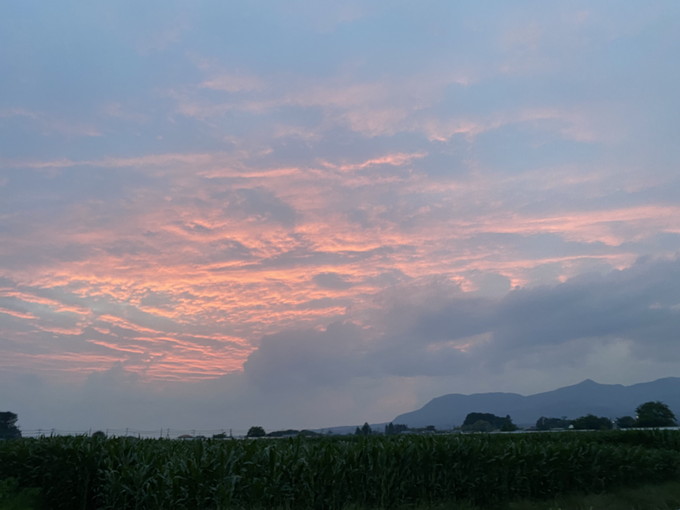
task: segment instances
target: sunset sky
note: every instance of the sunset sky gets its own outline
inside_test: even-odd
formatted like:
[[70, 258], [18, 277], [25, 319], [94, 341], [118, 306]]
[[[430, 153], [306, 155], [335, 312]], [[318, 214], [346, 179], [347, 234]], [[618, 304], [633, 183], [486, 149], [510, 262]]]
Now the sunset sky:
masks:
[[325, 1], [24, 1], [0, 3], [0, 411], [16, 411], [22, 429], [91, 427], [300, 428], [387, 421], [442, 394], [502, 391], [534, 394], [590, 378], [599, 382], [629, 384], [680, 374], [680, 5], [678, 1]]

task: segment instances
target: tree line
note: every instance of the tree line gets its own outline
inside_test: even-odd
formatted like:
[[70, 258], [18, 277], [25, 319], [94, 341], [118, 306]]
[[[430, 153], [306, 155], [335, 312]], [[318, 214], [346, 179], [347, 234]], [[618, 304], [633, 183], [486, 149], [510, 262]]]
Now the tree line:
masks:
[[635, 411], [635, 416], [623, 416], [612, 420], [606, 417], [600, 417], [590, 414], [571, 420], [564, 418], [552, 418], [542, 417], [538, 419], [535, 426], [536, 430], [548, 430], [572, 428], [579, 430], [608, 430], [616, 427], [621, 429], [632, 428], [648, 428], [669, 427], [677, 425], [677, 420], [674, 414], [665, 403], [658, 401], [650, 401], [639, 405]]
[[[540, 417], [537, 421], [533, 429], [542, 431], [549, 430], [570, 429], [581, 430], [608, 430], [616, 427], [620, 429], [633, 428], [648, 428], [669, 427], [677, 425], [677, 420], [674, 414], [665, 403], [658, 401], [650, 401], [639, 405], [635, 411], [635, 416], [624, 416], [611, 420], [610, 418], [588, 414], [575, 419]], [[459, 430], [465, 432], [492, 432], [496, 431], [509, 432], [518, 430], [518, 426], [514, 424], [510, 416], [497, 416], [491, 413], [471, 412], [466, 417]], [[405, 432], [414, 432], [419, 433], [436, 431], [434, 426], [414, 429], [410, 428], [405, 425], [389, 423], [385, 428], [385, 435], [399, 434]], [[374, 433], [366, 422], [362, 427], [357, 427], [355, 435], [368, 435]]]
[[[606, 417], [600, 417], [590, 414], [575, 419], [540, 417], [533, 428], [539, 430], [573, 429], [580, 430], [606, 430], [614, 428], [653, 428], [674, 426], [678, 424], [675, 415], [665, 403], [658, 401], [650, 401], [639, 405], [635, 411], [635, 416], [626, 416], [620, 417], [613, 421]], [[466, 417], [460, 429], [464, 432], [473, 432], [514, 431], [518, 429], [508, 414], [504, 417], [497, 416], [491, 413], [471, 412]], [[21, 437], [21, 432], [16, 423], [18, 418], [16, 413], [8, 412], [0, 412], [0, 439], [13, 439]], [[254, 426], [249, 429], [246, 437], [252, 438], [263, 437], [281, 437], [297, 435], [308, 436], [320, 436], [318, 432], [307, 430], [295, 430], [291, 429], [266, 433], [262, 426]], [[410, 428], [406, 425], [389, 423], [384, 428], [384, 435], [393, 435], [405, 433], [432, 433], [437, 431], [433, 425], [422, 428]], [[370, 435], [375, 433], [367, 422], [361, 427], [356, 427], [355, 435]]]
[[[666, 404], [658, 401], [652, 401], [640, 405], [635, 409], [636, 417], [627, 416], [621, 417], [613, 421], [606, 417], [600, 417], [590, 414], [574, 419], [540, 417], [533, 428], [537, 430], [555, 430], [564, 429], [587, 430], [608, 430], [614, 428], [614, 424], [619, 428], [635, 428], [675, 426], [677, 422], [674, 414]], [[520, 429], [513, 422], [510, 416], [497, 416], [491, 413], [471, 412], [466, 417], [459, 430], [463, 432], [511, 432]], [[252, 426], [248, 431], [246, 437], [250, 438], [300, 436], [312, 437], [323, 435], [313, 431], [289, 429], [267, 433], [262, 426]], [[437, 432], [436, 428], [432, 425], [416, 428], [411, 428], [404, 424], [395, 424], [391, 422], [384, 426], [383, 434], [388, 436], [406, 433], [424, 434]], [[375, 430], [366, 422], [360, 427], [356, 427], [354, 434], [358, 436], [367, 436], [381, 433]]]

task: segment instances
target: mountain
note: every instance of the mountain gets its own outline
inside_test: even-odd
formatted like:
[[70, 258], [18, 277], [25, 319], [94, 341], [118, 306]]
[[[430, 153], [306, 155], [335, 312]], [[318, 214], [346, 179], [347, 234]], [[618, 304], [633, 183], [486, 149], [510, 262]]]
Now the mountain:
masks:
[[612, 418], [628, 415], [633, 415], [637, 406], [648, 401], [661, 401], [668, 405], [678, 418], [680, 415], [680, 377], [671, 377], [627, 386], [616, 384], [600, 384], [589, 379], [578, 384], [528, 396], [512, 393], [485, 393], [468, 395], [460, 394], [450, 394], [435, 398], [420, 409], [397, 416], [392, 423], [405, 424], [410, 427], [422, 427], [433, 425], [439, 429], [448, 429], [462, 424], [468, 413], [473, 412], [491, 413], [501, 416], [510, 415], [514, 423], [525, 426], [535, 424], [536, 420], [542, 416], [549, 417], [566, 417], [571, 419], [590, 414]]

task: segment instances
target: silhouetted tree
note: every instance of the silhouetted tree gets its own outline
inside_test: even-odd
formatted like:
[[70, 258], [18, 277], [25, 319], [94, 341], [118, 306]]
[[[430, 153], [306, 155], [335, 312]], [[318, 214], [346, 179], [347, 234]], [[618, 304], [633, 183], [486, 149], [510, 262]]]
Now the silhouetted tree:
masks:
[[19, 428], [15, 425], [18, 418], [16, 414], [12, 412], [0, 412], [0, 439], [13, 439], [22, 437]]
[[356, 436], [357, 435], [362, 435], [366, 436], [371, 435], [373, 431], [372, 430], [370, 426], [366, 421], [363, 426], [361, 428], [357, 427], [355, 431]]
[[636, 414], [637, 416], [636, 425], [640, 427], [659, 427], [674, 426], [676, 423], [676, 418], [674, 414], [667, 405], [659, 401], [651, 401], [642, 404], [636, 408]]
[[568, 428], [572, 422], [564, 418], [556, 418], [540, 417], [537, 421], [535, 427], [538, 430], [564, 429]]
[[246, 437], [253, 438], [263, 437], [267, 435], [263, 427], [259, 426], [252, 426], [248, 431]]
[[490, 431], [494, 430], [509, 431], [517, 430], [517, 426], [512, 421], [511, 417], [508, 415], [502, 417], [489, 413], [484, 413], [474, 412], [468, 414], [465, 419], [461, 429], [465, 431]]
[[598, 417], [592, 414], [587, 415], [576, 419], [572, 422], [574, 429], [581, 430], [608, 430], [613, 428], [612, 422], [609, 418], [603, 417]]
[[515, 431], [519, 428], [512, 422], [511, 416], [507, 415], [506, 416], [503, 420], [500, 430], [504, 432], [508, 432]]
[[471, 424], [463, 425], [462, 429], [468, 432], [490, 432], [494, 430], [494, 428], [492, 424], [485, 420], [478, 420]]
[[385, 434], [388, 435], [394, 435], [399, 434], [408, 430], [409, 430], [408, 426], [404, 424], [393, 424], [391, 421], [389, 424], [385, 426]]
[[266, 435], [269, 437], [289, 437], [296, 436], [300, 434], [300, 431], [296, 429], [287, 429], [283, 430], [279, 430], [270, 432]]
[[631, 416], [624, 416], [616, 419], [616, 423], [617, 427], [622, 429], [631, 428], [635, 427], [637, 424], [635, 419]]

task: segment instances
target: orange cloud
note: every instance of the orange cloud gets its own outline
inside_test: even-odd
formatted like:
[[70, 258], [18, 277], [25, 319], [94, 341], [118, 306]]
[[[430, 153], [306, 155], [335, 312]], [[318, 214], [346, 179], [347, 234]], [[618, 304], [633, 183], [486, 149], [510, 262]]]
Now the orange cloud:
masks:
[[14, 310], [8, 309], [0, 306], [0, 313], [23, 319], [38, 319], [38, 317], [33, 314]]
[[35, 326], [40, 330], [58, 335], [79, 335], [83, 333], [83, 329], [79, 327], [65, 328], [55, 326], [51, 325], [39, 325]]

